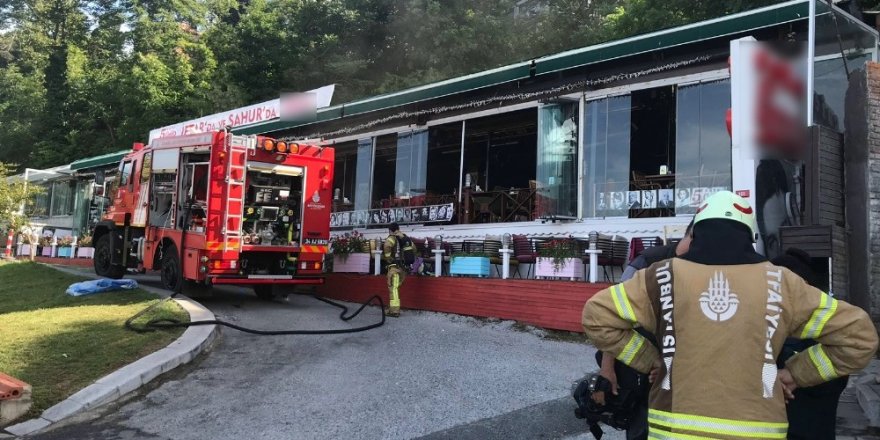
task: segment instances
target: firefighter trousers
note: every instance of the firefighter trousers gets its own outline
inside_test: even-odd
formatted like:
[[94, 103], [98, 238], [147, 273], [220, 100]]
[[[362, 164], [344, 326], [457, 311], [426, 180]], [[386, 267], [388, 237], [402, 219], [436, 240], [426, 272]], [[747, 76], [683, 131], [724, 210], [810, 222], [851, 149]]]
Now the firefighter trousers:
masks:
[[406, 272], [401, 268], [395, 265], [388, 266], [387, 277], [389, 296], [389, 310], [393, 313], [399, 312], [400, 306], [399, 290], [403, 283], [406, 277]]

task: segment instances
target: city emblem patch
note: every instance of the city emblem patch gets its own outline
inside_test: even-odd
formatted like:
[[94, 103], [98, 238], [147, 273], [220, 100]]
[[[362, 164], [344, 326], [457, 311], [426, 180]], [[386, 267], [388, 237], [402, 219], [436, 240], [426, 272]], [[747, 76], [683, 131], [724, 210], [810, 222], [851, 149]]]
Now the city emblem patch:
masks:
[[723, 322], [734, 316], [737, 311], [739, 302], [738, 296], [730, 291], [729, 281], [724, 276], [722, 272], [715, 272], [715, 275], [709, 281], [708, 291], [703, 292], [700, 296], [700, 304], [703, 312], [711, 321]]

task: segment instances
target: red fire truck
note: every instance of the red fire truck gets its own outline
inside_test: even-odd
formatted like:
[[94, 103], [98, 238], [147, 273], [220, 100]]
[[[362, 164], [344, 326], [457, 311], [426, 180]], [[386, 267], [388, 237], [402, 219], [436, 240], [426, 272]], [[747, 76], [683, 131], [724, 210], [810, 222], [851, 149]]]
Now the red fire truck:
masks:
[[261, 136], [239, 136], [221, 131], [157, 139], [149, 145], [134, 144], [133, 151], [121, 161], [115, 183], [117, 188], [113, 205], [94, 231], [95, 254], [94, 265], [97, 275], [120, 279], [130, 268], [140, 271], [159, 270], [164, 288], [179, 292], [185, 284], [204, 285], [230, 284], [252, 286], [259, 297], [272, 297], [274, 285], [318, 284], [323, 283], [323, 258], [329, 244], [330, 197], [335, 152], [332, 148], [284, 142]]

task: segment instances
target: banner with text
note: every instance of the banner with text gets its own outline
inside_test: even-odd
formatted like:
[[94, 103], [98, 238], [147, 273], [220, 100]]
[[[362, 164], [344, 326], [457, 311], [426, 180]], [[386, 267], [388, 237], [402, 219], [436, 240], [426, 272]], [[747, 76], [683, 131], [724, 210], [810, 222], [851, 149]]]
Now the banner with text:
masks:
[[337, 212], [331, 214], [330, 228], [363, 227], [381, 225], [387, 225], [392, 223], [405, 224], [418, 224], [444, 222], [453, 221], [453, 203], [448, 204], [413, 207], [390, 208], [369, 210]]

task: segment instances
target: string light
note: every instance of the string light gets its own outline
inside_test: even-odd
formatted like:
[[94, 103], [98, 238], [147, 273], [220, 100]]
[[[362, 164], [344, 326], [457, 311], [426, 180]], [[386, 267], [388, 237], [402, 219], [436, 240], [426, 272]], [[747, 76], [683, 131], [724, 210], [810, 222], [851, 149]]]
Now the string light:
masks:
[[507, 101], [525, 101], [579, 91], [592, 87], [602, 86], [613, 82], [636, 79], [645, 76], [712, 60], [712, 55], [704, 55], [690, 59], [669, 63], [634, 72], [616, 74], [597, 79], [586, 79], [539, 91], [516, 93], [495, 96], [454, 105], [439, 106], [429, 109], [414, 111], [404, 111], [357, 125], [344, 128], [339, 130], [321, 133], [314, 133], [303, 137], [293, 136], [281, 137], [280, 139], [288, 142], [303, 139], [325, 139], [344, 136], [369, 129], [395, 120], [416, 118], [428, 115], [435, 115], [469, 109], [476, 109], [490, 105]]

